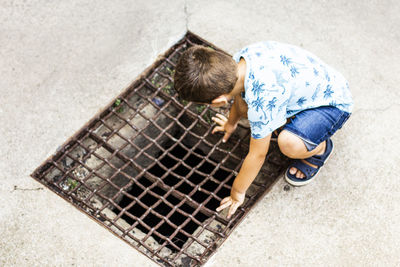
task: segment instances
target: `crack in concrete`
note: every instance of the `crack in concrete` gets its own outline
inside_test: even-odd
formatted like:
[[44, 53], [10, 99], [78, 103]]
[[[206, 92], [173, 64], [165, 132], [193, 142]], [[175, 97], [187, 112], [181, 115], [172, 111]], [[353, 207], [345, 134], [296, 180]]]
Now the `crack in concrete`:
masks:
[[11, 192], [18, 190], [23, 191], [37, 191], [45, 189], [41, 187], [35, 188], [18, 188], [15, 184], [14, 187], [12, 191]]
[[189, 14], [187, 8], [187, 0], [185, 0], [184, 3], [184, 10], [185, 20], [186, 32], [188, 31], [189, 19]]

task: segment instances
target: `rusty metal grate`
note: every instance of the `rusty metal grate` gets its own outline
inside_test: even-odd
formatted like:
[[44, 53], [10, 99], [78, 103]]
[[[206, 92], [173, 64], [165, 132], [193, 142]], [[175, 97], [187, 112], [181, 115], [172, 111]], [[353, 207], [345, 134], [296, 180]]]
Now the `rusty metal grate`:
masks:
[[264, 195], [287, 165], [288, 161], [278, 150], [276, 143], [271, 143], [270, 150], [263, 168], [247, 192], [245, 203], [230, 220], [226, 220], [225, 214], [218, 214], [215, 210], [222, 198], [228, 195], [233, 181], [248, 150], [249, 128], [241, 125], [227, 143], [221, 143], [221, 135], [211, 135], [212, 126], [211, 117], [217, 112], [223, 112], [227, 110], [214, 110], [207, 106], [190, 103], [180, 100], [173, 88], [173, 75], [175, 63], [184, 50], [195, 44], [216, 47], [188, 31], [183, 39], [172, 47], [115, 99], [68, 140], [54, 154], [32, 173], [33, 177], [119, 237], [159, 264], [167, 266], [196, 266], [204, 264], [245, 216], [252, 206]]

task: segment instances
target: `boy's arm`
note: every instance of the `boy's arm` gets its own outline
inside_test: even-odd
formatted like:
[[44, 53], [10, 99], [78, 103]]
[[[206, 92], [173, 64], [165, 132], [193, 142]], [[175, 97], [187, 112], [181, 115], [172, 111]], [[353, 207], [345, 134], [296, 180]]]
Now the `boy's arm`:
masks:
[[216, 209], [219, 211], [227, 207], [230, 207], [227, 218], [229, 219], [235, 212], [237, 209], [244, 201], [245, 194], [248, 188], [256, 177], [260, 170], [265, 160], [269, 147], [271, 135], [270, 133], [269, 135], [261, 139], [257, 139], [251, 138], [249, 152], [245, 159], [238, 175], [235, 179], [232, 188], [230, 196], [225, 198], [221, 201], [221, 205]]
[[228, 123], [232, 125], [236, 125], [241, 118], [243, 117], [242, 114], [239, 113], [239, 109], [238, 104], [239, 102], [237, 98], [239, 97], [237, 96], [235, 96], [235, 98], [234, 102], [231, 107], [228, 118]]

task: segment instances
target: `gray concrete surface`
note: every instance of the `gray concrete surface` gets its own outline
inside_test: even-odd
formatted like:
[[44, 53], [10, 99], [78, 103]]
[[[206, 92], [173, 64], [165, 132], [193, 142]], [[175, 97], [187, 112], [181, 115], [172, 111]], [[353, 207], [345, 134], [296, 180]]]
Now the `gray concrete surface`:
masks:
[[310, 1], [280, 0], [257, 1], [91, 1], [7, 1], [0, 2], [0, 253], [0, 266], [155, 266], [152, 262], [29, 177], [30, 173], [100, 109], [114, 97], [163, 51], [183, 35], [187, 28], [231, 53], [252, 42], [263, 40], [276, 40], [303, 46], [337, 68], [348, 78], [356, 105], [354, 113], [346, 125], [334, 138], [336, 150], [316, 181], [305, 187], [283, 191], [284, 182], [282, 178], [269, 194], [259, 203], [210, 260], [207, 266], [327, 266], [395, 266], [400, 264], [400, 183], [397, 175], [400, 171], [399, 99], [400, 1]]

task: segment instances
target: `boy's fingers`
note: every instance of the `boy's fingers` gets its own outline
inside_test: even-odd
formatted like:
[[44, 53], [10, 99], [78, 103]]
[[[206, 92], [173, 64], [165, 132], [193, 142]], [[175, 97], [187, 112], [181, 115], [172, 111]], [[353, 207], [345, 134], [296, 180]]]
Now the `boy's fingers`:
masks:
[[216, 210], [218, 212], [224, 209], [232, 204], [232, 200], [230, 200], [225, 203], [219, 206]]
[[230, 206], [231, 202], [228, 202], [224, 204], [217, 208], [216, 211], [219, 212], [222, 210], [223, 210], [229, 206]]
[[238, 202], [234, 202], [231, 206], [228, 212], [227, 220], [228, 219], [230, 219], [232, 215], [236, 212], [237, 209], [240, 204]]
[[226, 122], [227, 120], [227, 119], [224, 115], [220, 114], [216, 114], [217, 117]]
[[223, 138], [222, 142], [224, 143], [228, 140], [231, 135], [231, 133], [226, 132]]
[[226, 122], [221, 119], [216, 117], [212, 117], [211, 119], [218, 124], [221, 125], [226, 124], [224, 123]]
[[224, 131], [224, 128], [221, 126], [217, 126], [212, 130], [212, 134], [216, 133], [214, 132]]
[[230, 200], [231, 200], [231, 197], [229, 196], [227, 197], [225, 197], [225, 198], [221, 200], [220, 205], [224, 204], [225, 203]]

